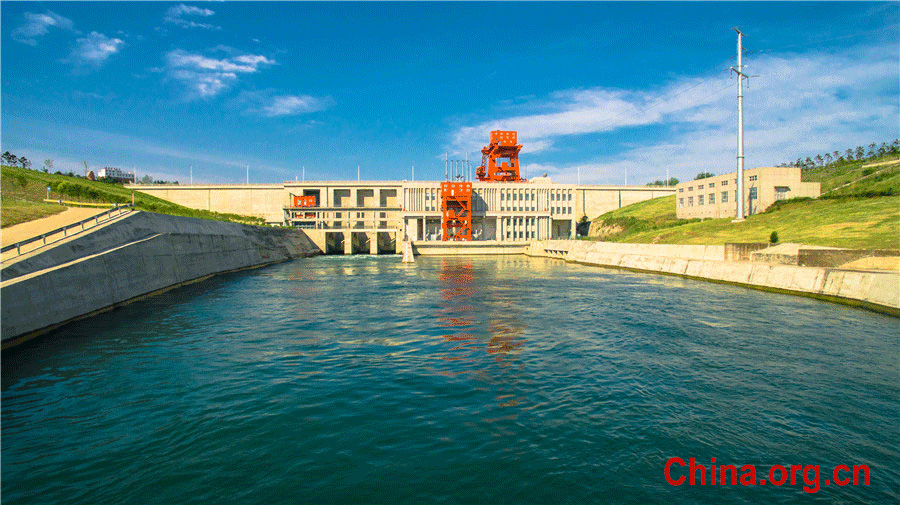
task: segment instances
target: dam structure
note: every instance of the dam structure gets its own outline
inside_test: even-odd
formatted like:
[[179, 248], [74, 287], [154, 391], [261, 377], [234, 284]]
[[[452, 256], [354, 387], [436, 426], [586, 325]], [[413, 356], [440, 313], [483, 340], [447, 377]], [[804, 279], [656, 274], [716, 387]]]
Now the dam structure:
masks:
[[[572, 184], [555, 183], [547, 177], [520, 178], [516, 132], [492, 131], [490, 144], [484, 147], [482, 164], [475, 172], [474, 180], [470, 180], [468, 162], [449, 160], [446, 181], [290, 181], [279, 184], [195, 185], [131, 185], [127, 187], [188, 207], [217, 212], [250, 215], [264, 219], [266, 223], [302, 228], [324, 254], [367, 254], [400, 253], [404, 239], [413, 242], [420, 254], [438, 250], [445, 252], [460, 248], [495, 253], [514, 250], [516, 254], [532, 240], [574, 239], [578, 222], [641, 201], [675, 194], [675, 187]], [[463, 200], [451, 195], [452, 188], [465, 194]], [[454, 242], [439, 248], [438, 242]]]
[[[440, 181], [289, 181], [282, 184], [192, 185], [135, 185], [130, 188], [188, 207], [218, 212], [251, 215], [265, 219], [266, 223], [302, 228], [323, 253], [352, 254], [393, 254], [399, 252], [405, 237], [417, 244], [441, 241]], [[574, 238], [577, 224], [585, 215], [590, 220], [604, 213], [641, 201], [675, 194], [675, 189], [655, 186], [629, 186], [562, 184], [540, 179], [531, 181], [510, 183], [472, 182], [472, 242], [491, 242], [524, 247], [529, 241]]]

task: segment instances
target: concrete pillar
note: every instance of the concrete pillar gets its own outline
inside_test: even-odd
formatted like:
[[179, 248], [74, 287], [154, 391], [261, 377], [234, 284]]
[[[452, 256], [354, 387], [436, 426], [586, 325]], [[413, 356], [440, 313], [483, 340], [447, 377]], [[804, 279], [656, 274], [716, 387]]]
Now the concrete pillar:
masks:
[[343, 235], [344, 235], [344, 255], [352, 255], [352, 232], [349, 228], [345, 228]]
[[378, 232], [376, 231], [374, 232], [368, 232], [367, 235], [369, 237], [370, 247], [370, 255], [378, 255]]

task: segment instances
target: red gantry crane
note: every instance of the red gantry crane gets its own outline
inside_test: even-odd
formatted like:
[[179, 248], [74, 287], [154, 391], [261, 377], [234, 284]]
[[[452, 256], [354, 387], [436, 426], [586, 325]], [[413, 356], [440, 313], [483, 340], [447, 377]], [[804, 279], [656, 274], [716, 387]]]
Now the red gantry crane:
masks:
[[479, 181], [504, 182], [525, 182], [520, 176], [518, 155], [523, 146], [517, 143], [517, 131], [502, 131], [498, 130], [490, 132], [490, 144], [482, 149], [482, 165], [477, 168], [476, 176]]
[[[476, 176], [479, 181], [500, 182], [525, 182], [520, 176], [518, 154], [523, 146], [517, 143], [517, 131], [496, 131], [490, 133], [490, 144], [482, 149], [482, 165], [477, 168]], [[447, 240], [472, 241], [472, 182], [441, 182], [442, 240]]]

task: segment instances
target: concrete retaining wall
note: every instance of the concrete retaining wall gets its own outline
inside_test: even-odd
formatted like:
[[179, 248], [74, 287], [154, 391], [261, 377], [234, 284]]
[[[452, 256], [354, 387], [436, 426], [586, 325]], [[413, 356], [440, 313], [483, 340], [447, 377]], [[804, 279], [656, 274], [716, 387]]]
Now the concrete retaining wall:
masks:
[[218, 273], [267, 264], [293, 258], [318, 254], [318, 248], [298, 229], [260, 227], [148, 213], [136, 213], [94, 233], [86, 234], [4, 268], [2, 274], [2, 340], [4, 348], [70, 320], [147, 294]]
[[724, 246], [659, 245], [653, 244], [627, 244], [580, 241], [546, 241], [532, 243], [527, 250], [527, 254], [535, 256], [555, 257], [586, 264], [676, 275], [771, 290], [806, 294], [834, 301], [841, 301], [900, 316], [900, 272], [865, 272], [785, 265], [774, 265], [746, 262], [724, 261]]

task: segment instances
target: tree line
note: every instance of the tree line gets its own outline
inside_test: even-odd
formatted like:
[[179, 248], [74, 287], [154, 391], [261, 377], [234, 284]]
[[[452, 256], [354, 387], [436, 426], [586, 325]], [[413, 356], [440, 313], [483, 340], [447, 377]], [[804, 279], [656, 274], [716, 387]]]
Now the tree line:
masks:
[[813, 157], [799, 158], [794, 161], [780, 164], [781, 167], [799, 167], [804, 170], [814, 168], [835, 165], [839, 165], [850, 162], [866, 161], [883, 157], [887, 155], [900, 153], [900, 139], [896, 139], [891, 143], [884, 142], [879, 145], [873, 142], [866, 147], [862, 146], [846, 149], [843, 153], [836, 150], [830, 153], [818, 154]]

